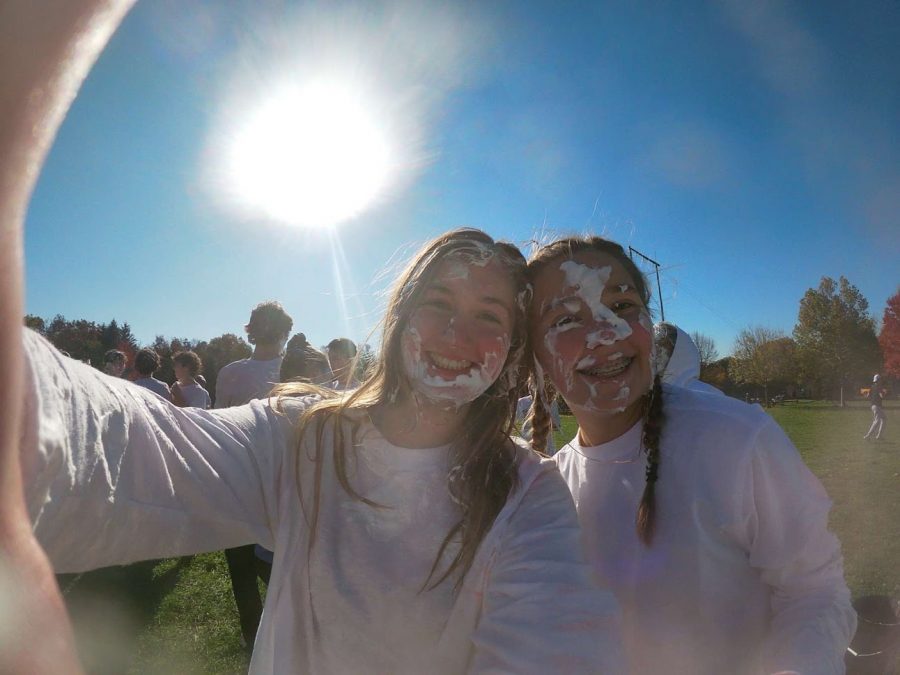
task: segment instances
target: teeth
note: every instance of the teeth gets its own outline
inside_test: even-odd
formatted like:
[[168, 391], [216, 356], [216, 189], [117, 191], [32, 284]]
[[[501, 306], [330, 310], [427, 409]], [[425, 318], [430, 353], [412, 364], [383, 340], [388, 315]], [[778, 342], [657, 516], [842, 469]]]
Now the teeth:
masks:
[[613, 364], [588, 370], [581, 370], [580, 372], [589, 376], [602, 377], [617, 374], [625, 370], [630, 364], [632, 359], [623, 359]]
[[472, 365], [472, 362], [467, 360], [453, 360], [434, 353], [430, 353], [430, 356], [435, 365], [443, 369], [460, 371], [469, 369]]

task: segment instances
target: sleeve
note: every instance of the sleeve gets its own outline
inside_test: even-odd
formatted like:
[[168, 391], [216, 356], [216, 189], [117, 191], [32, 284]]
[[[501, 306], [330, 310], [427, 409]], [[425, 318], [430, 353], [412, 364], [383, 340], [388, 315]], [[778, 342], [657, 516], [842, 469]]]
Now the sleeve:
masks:
[[845, 582], [839, 541], [826, 527], [830, 502], [822, 485], [803, 462], [797, 450], [778, 425], [768, 417], [757, 437], [743, 489], [739, 490], [745, 514], [745, 534], [750, 564], [760, 571], [763, 580], [771, 589], [772, 620], [761, 658], [767, 672], [794, 671], [807, 675], [844, 673], [844, 654], [856, 629], [856, 614], [851, 605], [850, 594]]
[[48, 342], [27, 330], [24, 339], [28, 388], [22, 444], [22, 461], [27, 503], [36, 535], [58, 572], [82, 570], [145, 559], [188, 554], [257, 542], [271, 549], [277, 514], [277, 489], [284, 450], [292, 434], [290, 422], [261, 402], [220, 412], [175, 407], [141, 387], [110, 377], [59, 354]]
[[583, 557], [576, 513], [570, 493], [558, 471], [548, 465], [532, 483], [517, 510], [512, 516], [489, 571], [483, 601], [482, 614], [473, 636], [474, 654], [470, 673], [625, 673], [621, 642], [619, 609], [613, 595], [595, 585]]

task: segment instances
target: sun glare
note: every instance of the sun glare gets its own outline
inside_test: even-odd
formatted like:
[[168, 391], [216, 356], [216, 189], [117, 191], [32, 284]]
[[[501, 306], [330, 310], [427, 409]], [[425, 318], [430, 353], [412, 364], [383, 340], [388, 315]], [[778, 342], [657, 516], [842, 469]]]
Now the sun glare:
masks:
[[388, 185], [391, 175], [391, 156], [386, 131], [380, 123], [372, 105], [361, 98], [351, 87], [331, 82], [318, 82], [300, 86], [287, 86], [261, 101], [257, 107], [250, 109], [243, 123], [234, 134], [227, 159], [229, 190], [243, 207], [262, 212], [272, 219], [295, 225], [324, 228], [336, 225], [361, 213], [376, 200]]

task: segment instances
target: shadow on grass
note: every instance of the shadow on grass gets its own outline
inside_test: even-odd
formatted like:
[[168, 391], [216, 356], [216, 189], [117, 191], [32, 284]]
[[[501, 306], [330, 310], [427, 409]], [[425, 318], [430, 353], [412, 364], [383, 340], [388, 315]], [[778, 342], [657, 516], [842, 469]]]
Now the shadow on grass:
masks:
[[190, 557], [162, 561], [154, 560], [141, 562], [130, 565], [104, 568], [80, 574], [58, 575], [57, 579], [73, 623], [79, 652], [85, 672], [94, 675], [119, 675], [128, 671], [135, 653], [139, 636], [153, 622], [160, 603], [175, 587], [181, 571], [189, 561]]

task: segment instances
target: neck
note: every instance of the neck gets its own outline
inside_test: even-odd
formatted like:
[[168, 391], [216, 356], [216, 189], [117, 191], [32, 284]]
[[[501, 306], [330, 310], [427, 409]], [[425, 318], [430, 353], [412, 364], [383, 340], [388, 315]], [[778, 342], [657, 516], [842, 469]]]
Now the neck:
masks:
[[252, 357], [253, 360], [271, 360], [276, 358], [281, 355], [281, 346], [279, 343], [269, 344], [264, 344], [256, 343]]
[[197, 383], [193, 376], [188, 376], [179, 377], [177, 381], [181, 385], [186, 386], [191, 385]]
[[600, 412], [593, 410], [586, 410], [573, 407], [573, 412], [579, 425], [579, 442], [586, 447], [596, 446], [613, 440], [623, 435], [638, 422], [643, 414], [644, 401], [640, 398], [623, 411], [615, 412]]
[[454, 403], [436, 402], [408, 393], [403, 398], [395, 402], [385, 403], [370, 409], [370, 417], [382, 435], [391, 443], [402, 447], [419, 448], [435, 447], [449, 444], [458, 436], [469, 405], [457, 407]]

